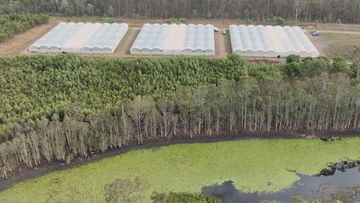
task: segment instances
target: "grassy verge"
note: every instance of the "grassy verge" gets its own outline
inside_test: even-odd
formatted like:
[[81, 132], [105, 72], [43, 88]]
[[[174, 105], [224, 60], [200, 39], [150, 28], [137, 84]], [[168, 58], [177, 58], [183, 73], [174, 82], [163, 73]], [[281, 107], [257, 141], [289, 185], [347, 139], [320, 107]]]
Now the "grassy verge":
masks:
[[340, 33], [322, 33], [322, 36], [318, 38], [313, 38], [313, 40], [319, 49], [319, 51], [322, 51], [324, 55], [326, 55], [329, 57], [341, 56], [347, 59], [351, 59], [352, 57], [351, 55], [355, 47], [359, 47], [360, 45], [360, 34]]
[[255, 140], [233, 141], [205, 144], [186, 144], [176, 145], [154, 149], [134, 151], [114, 157], [105, 159], [98, 162], [84, 165], [74, 169], [53, 173], [34, 179], [19, 183], [0, 194], [0, 202], [104, 202], [104, 185], [111, 183], [116, 179], [126, 179], [138, 177], [147, 181], [149, 186], [144, 190], [143, 195], [149, 202], [152, 191], [165, 192], [171, 191], [178, 192], [199, 192], [203, 186], [222, 182], [226, 180], [233, 180], [238, 189], [248, 191], [274, 192], [288, 187], [299, 178], [291, 171], [295, 170], [299, 173], [310, 175], [317, 173], [329, 163], [347, 159], [360, 159], [360, 138], [347, 138], [340, 141], [327, 143], [316, 140], [304, 140], [300, 139], [288, 140], [283, 139], [265, 140]]

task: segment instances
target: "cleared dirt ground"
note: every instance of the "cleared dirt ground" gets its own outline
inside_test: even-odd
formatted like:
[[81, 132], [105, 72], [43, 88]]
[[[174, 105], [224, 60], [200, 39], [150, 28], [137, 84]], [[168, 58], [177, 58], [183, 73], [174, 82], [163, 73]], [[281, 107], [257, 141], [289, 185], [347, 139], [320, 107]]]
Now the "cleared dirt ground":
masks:
[[[221, 28], [218, 30], [220, 31], [215, 33], [215, 56], [218, 57], [225, 57], [229, 54], [231, 53], [231, 44], [230, 42], [228, 30], [225, 28]], [[226, 34], [221, 33], [223, 32], [221, 31], [226, 30]]]
[[131, 27], [130, 27], [128, 31], [123, 38], [114, 53], [115, 56], [122, 56], [129, 57], [131, 56], [130, 51], [130, 49], [138, 34], [140, 30], [140, 27], [135, 27], [137, 28]]
[[35, 27], [29, 30], [22, 33], [16, 35], [12, 38], [2, 43], [0, 43], [0, 55], [3, 56], [11, 56], [18, 55], [22, 53], [34, 42], [41, 37], [56, 25], [60, 22], [56, 19], [50, 19], [49, 23]]
[[[49, 23], [44, 25], [39, 26], [17, 35], [5, 42], [0, 44], [0, 56], [14, 56], [24, 54], [29, 54], [26, 50], [31, 44], [41, 37], [60, 22], [125, 22], [129, 24], [129, 30], [120, 43], [114, 54], [106, 57], [129, 57], [133, 58], [142, 57], [157, 57], [155, 56], [137, 56], [131, 55], [129, 51], [141, 27], [145, 23], [177, 23], [212, 24], [219, 28], [219, 32], [215, 33], [215, 46], [216, 50], [215, 57], [225, 57], [231, 53], [231, 45], [228, 31], [226, 35], [222, 34], [222, 30], [227, 30], [228, 26], [232, 24], [245, 24], [246, 22], [242, 20], [219, 20], [197, 19], [192, 20], [180, 19], [115, 19], [110, 20], [105, 18], [64, 17], [51, 17]], [[314, 30], [318, 30], [322, 31], [322, 37], [315, 37], [309, 36], [322, 55], [327, 55], [331, 56], [338, 55], [348, 57], [348, 51], [355, 46], [360, 46], [360, 25], [338, 24], [304, 24], [301, 26], [308, 31]]]

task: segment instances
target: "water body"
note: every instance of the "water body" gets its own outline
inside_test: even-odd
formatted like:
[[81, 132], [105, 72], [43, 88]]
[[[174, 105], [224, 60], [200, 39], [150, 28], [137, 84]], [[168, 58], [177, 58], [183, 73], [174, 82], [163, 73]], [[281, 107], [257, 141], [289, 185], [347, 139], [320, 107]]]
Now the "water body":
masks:
[[245, 193], [237, 190], [231, 181], [227, 181], [220, 185], [208, 186], [203, 188], [202, 191], [203, 194], [207, 194], [221, 199], [223, 203], [239, 203], [243, 202], [250, 203], [255, 203], [259, 202], [263, 200], [269, 200], [285, 202], [291, 202], [292, 196], [301, 196], [306, 199], [310, 199], [315, 198], [318, 190], [322, 188], [326, 187], [326, 191], [333, 192], [346, 188], [354, 186], [360, 185], [360, 166], [357, 164], [350, 167], [345, 166], [337, 164], [337, 165], [332, 166], [332, 172], [326, 171], [329, 173], [323, 173], [323, 170], [318, 176], [307, 176], [298, 174], [301, 179], [295, 183], [294, 183], [292, 187], [275, 193]]

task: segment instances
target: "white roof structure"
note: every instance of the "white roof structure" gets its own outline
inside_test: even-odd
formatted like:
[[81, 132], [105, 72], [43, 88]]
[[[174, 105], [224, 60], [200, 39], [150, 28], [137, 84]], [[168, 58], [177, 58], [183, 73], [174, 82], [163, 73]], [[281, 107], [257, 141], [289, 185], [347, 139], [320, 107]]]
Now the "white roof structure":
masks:
[[115, 23], [111, 24], [107, 23], [103, 24], [97, 23], [66, 23], [62, 22], [55, 27], [29, 47], [28, 49], [30, 52], [41, 53], [55, 53], [66, 52], [90, 54], [109, 54], [113, 53], [127, 31], [128, 29], [128, 25], [123, 23], [121, 24]]
[[214, 27], [211, 25], [205, 25], [201, 24], [197, 25], [191, 24], [187, 25], [183, 24], [144, 24], [141, 30], [131, 48], [130, 51], [131, 54], [160, 55], [215, 55], [214, 31]]
[[232, 24], [229, 28], [232, 50], [233, 52], [244, 56], [255, 57], [276, 57], [278, 56], [285, 57], [292, 54], [298, 55], [301, 57], [316, 57], [320, 54], [308, 37], [306, 36], [301, 28], [296, 26], [294, 27], [284, 26], [286, 27], [276, 26], [261, 26], [263, 25], [256, 26], [252, 25], [248, 26], [243, 25], [237, 26]]

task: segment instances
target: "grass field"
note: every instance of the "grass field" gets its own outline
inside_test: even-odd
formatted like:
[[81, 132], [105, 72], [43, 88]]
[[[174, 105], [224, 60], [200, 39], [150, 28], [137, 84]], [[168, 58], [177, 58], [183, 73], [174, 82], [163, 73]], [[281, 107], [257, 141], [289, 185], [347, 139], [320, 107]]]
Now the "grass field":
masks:
[[360, 25], [356, 24], [341, 24], [331, 23], [323, 24], [325, 23], [320, 23], [316, 26], [305, 26], [307, 29], [312, 30], [318, 30], [325, 31], [323, 30], [340, 31], [347, 31], [356, 32], [360, 32]]
[[333, 32], [324, 32], [320, 38], [316, 39], [315, 38], [315, 43], [318, 47], [323, 53], [323, 54], [328, 56], [330, 57], [341, 56], [347, 59], [351, 59], [351, 55], [354, 48], [355, 47], [360, 47], [360, 33], [354, 34], [349, 33]]
[[168, 191], [185, 192], [200, 192], [203, 186], [221, 183], [227, 180], [233, 180], [237, 188], [244, 191], [274, 192], [288, 187], [299, 179], [292, 171], [308, 175], [316, 174], [329, 163], [347, 159], [360, 159], [360, 138], [347, 138], [343, 140], [327, 143], [316, 140], [294, 139], [255, 140], [233, 141], [205, 144], [185, 144], [130, 152], [93, 163], [83, 165], [77, 168], [59, 172], [55, 172], [38, 178], [15, 184], [12, 188], [0, 193], [0, 202], [104, 202], [104, 185], [110, 183], [119, 178], [124, 179], [132, 179], [137, 177], [147, 182], [148, 186], [143, 192], [144, 202], [150, 201], [149, 197], [153, 191], [164, 192]]

